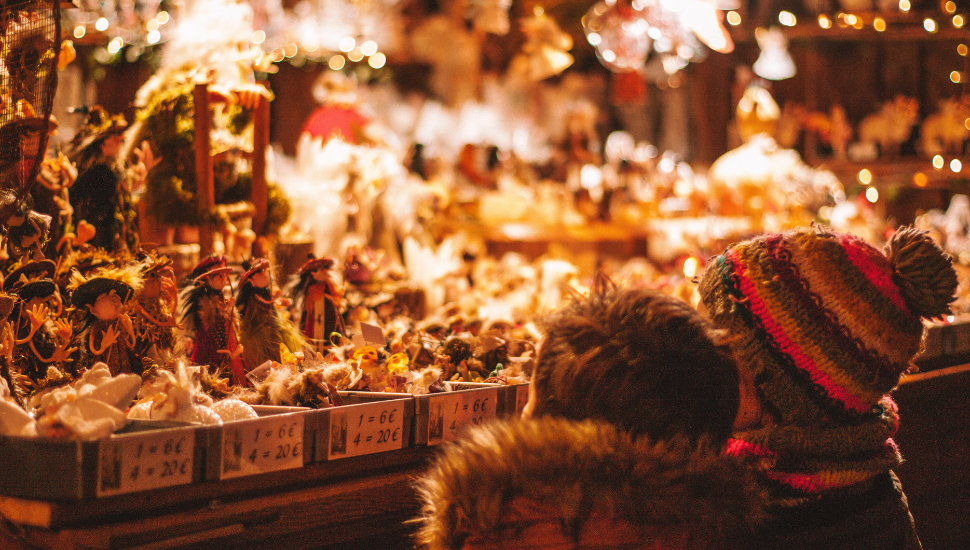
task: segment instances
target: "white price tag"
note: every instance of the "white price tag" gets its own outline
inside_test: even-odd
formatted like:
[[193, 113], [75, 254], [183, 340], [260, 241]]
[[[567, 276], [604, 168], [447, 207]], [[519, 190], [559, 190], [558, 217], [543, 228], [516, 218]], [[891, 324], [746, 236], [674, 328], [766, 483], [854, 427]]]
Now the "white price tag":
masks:
[[520, 384], [515, 386], [516, 394], [515, 412], [513, 416], [520, 416], [528, 401], [529, 395], [529, 384]]
[[404, 430], [404, 401], [390, 401], [334, 408], [330, 413], [330, 443], [328, 459], [332, 459], [363, 455], [403, 448], [405, 435]]
[[487, 419], [496, 417], [496, 407], [498, 400], [498, 389], [492, 389], [473, 390], [448, 392], [431, 396], [429, 400], [429, 410], [428, 445], [454, 440], [456, 433], [464, 426], [468, 424], [477, 425]]
[[304, 414], [286, 414], [269, 416], [257, 419], [228, 423], [223, 426], [221, 457], [220, 479], [226, 479], [269, 472], [302, 467], [304, 463], [303, 458], [304, 432]]
[[140, 435], [129, 435], [110, 437], [99, 442], [98, 480], [96, 490], [97, 497], [107, 496], [192, 483], [195, 442], [195, 433], [191, 429], [173, 433], [147, 433]]

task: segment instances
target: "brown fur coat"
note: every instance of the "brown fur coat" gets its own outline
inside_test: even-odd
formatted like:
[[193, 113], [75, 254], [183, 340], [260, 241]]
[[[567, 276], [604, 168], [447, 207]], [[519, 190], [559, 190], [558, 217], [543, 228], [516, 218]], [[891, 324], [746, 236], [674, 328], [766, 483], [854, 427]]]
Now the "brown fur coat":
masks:
[[417, 537], [420, 546], [432, 550], [500, 548], [506, 550], [525, 548], [607, 548], [724, 549], [749, 547], [752, 525], [762, 519], [761, 497], [745, 468], [730, 458], [693, 447], [682, 441], [655, 443], [634, 440], [606, 423], [590, 421], [579, 422], [546, 417], [532, 420], [507, 420], [471, 429], [456, 443], [448, 445], [419, 483], [424, 506]]

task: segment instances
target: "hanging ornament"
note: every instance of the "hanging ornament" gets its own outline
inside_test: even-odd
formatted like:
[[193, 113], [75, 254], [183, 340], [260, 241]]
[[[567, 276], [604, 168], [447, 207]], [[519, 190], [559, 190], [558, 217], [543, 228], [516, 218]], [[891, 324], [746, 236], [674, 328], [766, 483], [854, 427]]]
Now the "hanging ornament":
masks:
[[593, 45], [598, 58], [603, 65], [614, 72], [630, 72], [643, 66], [651, 48], [650, 26], [643, 12], [648, 5], [642, 0], [604, 0], [593, 5], [582, 19], [585, 34], [588, 42]]
[[682, 24], [688, 28], [705, 44], [713, 50], [722, 53], [730, 53], [734, 48], [733, 42], [723, 23], [723, 10], [737, 9], [741, 4], [736, 0], [677, 0], [673, 2], [666, 0], [665, 4], [670, 5], [671, 9], [676, 11]]
[[469, 10], [472, 15], [475, 28], [482, 31], [498, 35], [504, 35], [508, 33], [510, 29], [508, 11], [511, 5], [511, 0], [474, 0], [470, 3]]
[[546, 16], [542, 7], [535, 7], [533, 16], [520, 21], [522, 31], [526, 37], [526, 41], [518, 57], [525, 60], [526, 72], [531, 80], [538, 81], [559, 74], [573, 63], [573, 56], [567, 52], [574, 46], [571, 36], [561, 30], [554, 20]]
[[769, 31], [759, 27], [756, 31], [756, 38], [761, 49], [761, 54], [752, 67], [757, 75], [768, 80], [782, 80], [793, 77], [796, 72], [795, 65], [787, 49], [787, 40], [782, 31], [776, 27], [772, 27]]

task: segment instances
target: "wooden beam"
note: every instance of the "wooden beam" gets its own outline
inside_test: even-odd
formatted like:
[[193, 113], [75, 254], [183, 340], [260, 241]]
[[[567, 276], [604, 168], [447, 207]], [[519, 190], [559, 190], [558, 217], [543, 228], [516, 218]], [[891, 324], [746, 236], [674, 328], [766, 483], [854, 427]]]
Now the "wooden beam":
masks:
[[195, 132], [194, 136], [195, 152], [196, 194], [198, 205], [203, 217], [199, 225], [200, 256], [203, 257], [211, 253], [213, 248], [213, 228], [207, 219], [215, 203], [210, 137], [211, 123], [211, 115], [209, 105], [208, 88], [206, 84], [197, 84], [193, 92], [195, 113]]
[[268, 193], [266, 175], [266, 152], [268, 148], [270, 129], [270, 99], [261, 96], [254, 111], [252, 174], [251, 185], [251, 195], [250, 199], [255, 208], [255, 214], [253, 220], [253, 230], [258, 235], [263, 235], [266, 229], [268, 202]]

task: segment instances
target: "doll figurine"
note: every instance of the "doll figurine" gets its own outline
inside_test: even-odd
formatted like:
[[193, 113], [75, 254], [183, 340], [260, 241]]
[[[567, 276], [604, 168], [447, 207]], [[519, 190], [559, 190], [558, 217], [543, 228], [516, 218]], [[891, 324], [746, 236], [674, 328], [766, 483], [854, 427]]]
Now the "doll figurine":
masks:
[[248, 385], [246, 374], [247, 370], [242, 357], [244, 349], [237, 339], [237, 319], [235, 315], [234, 300], [226, 297], [226, 289], [229, 284], [229, 274], [232, 270], [223, 256], [209, 256], [201, 261], [189, 275], [190, 284], [182, 292], [180, 299], [182, 305], [181, 324], [194, 340], [190, 355], [193, 364], [204, 365], [230, 373], [233, 385]]
[[[109, 116], [99, 105], [76, 111], [86, 113], [85, 121], [65, 150], [68, 158], [77, 165], [77, 178], [69, 192], [70, 204], [74, 209], [73, 219], [79, 222], [84, 219], [95, 228], [95, 235], [90, 244], [108, 250], [124, 248], [132, 251], [137, 245], [138, 240], [129, 184], [123, 169], [124, 163], [118, 157], [121, 150], [124, 132], [129, 126], [122, 115]], [[143, 171], [151, 168], [152, 163], [150, 152], [141, 167]], [[138, 150], [138, 156], [144, 159], [145, 151]]]
[[153, 254], [145, 257], [141, 265], [143, 285], [140, 291], [136, 293], [132, 309], [132, 314], [136, 340], [135, 348], [136, 356], [140, 358], [149, 358], [158, 364], [164, 363], [165, 356], [172, 354], [176, 347], [175, 331], [179, 326], [175, 317], [178, 306], [178, 292], [171, 259]]
[[317, 351], [323, 351], [331, 345], [330, 337], [333, 333], [346, 334], [344, 324], [338, 305], [342, 298], [342, 293], [330, 277], [330, 270], [335, 263], [331, 258], [311, 258], [299, 269], [299, 281], [294, 291], [295, 301], [300, 307], [300, 329], [307, 340]]
[[243, 357], [247, 365], [253, 368], [268, 361], [281, 362], [281, 345], [292, 351], [303, 349], [306, 343], [300, 332], [286, 319], [282, 318], [277, 310], [273, 288], [273, 282], [269, 262], [265, 259], [257, 259], [240, 278], [236, 303], [240, 318], [240, 340], [245, 349]]
[[87, 279], [77, 274], [71, 284], [74, 288], [71, 298], [72, 304], [82, 317], [81, 328], [78, 334], [78, 345], [80, 352], [79, 369], [87, 369], [99, 362], [105, 363], [113, 376], [129, 373], [142, 374], [142, 365], [135, 353], [136, 338], [132, 321], [126, 311], [126, 305], [142, 284], [136, 265], [123, 268], [102, 270], [95, 273], [94, 277]]
[[46, 376], [48, 365], [60, 368], [73, 360], [69, 357], [74, 350], [68, 347], [72, 338], [73, 329], [69, 321], [60, 318], [64, 308], [57, 287], [50, 278], [54, 271], [54, 263], [47, 260], [27, 264], [11, 272], [4, 281], [4, 291], [13, 295], [16, 301], [10, 314], [11, 332], [13, 336], [12, 359], [12, 370], [36, 383]]
[[[0, 291], [0, 399], [11, 398], [19, 404], [23, 405], [27, 393], [19, 382], [19, 377], [13, 370], [13, 353], [15, 345], [15, 339], [8, 318], [13, 309], [16, 300], [15, 296]], [[7, 386], [4, 394], [3, 385]]]

